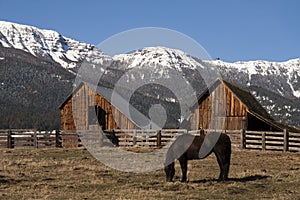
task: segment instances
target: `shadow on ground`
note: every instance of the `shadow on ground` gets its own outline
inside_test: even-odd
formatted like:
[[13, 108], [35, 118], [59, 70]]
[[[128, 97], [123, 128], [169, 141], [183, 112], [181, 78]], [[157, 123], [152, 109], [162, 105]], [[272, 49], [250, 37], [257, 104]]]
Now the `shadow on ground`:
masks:
[[[259, 175], [255, 175], [251, 176], [248, 176], [240, 178], [230, 178], [226, 181], [224, 182], [247, 182], [259, 180], [266, 179], [270, 177], [271, 176]], [[198, 180], [190, 181], [192, 183], [199, 183], [216, 182], [221, 182], [217, 179], [206, 179], [202, 180]]]
[[10, 184], [20, 182], [20, 180], [17, 180], [13, 179], [0, 175], [0, 184]]

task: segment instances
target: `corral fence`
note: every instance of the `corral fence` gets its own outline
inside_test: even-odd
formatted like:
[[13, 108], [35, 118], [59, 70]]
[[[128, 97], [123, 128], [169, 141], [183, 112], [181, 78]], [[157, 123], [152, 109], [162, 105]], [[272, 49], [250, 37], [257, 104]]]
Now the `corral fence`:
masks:
[[100, 130], [85, 130], [43, 131], [39, 131], [31, 129], [13, 129], [9, 130], [0, 130], [0, 148], [49, 148], [54, 147], [74, 148], [86, 145], [95, 145], [102, 146], [113, 145], [123, 147], [129, 147], [138, 146], [154, 148], [159, 148], [166, 145], [172, 141], [175, 140], [178, 135], [187, 134], [200, 135], [200, 133], [207, 134], [211, 131], [216, 131], [226, 133], [231, 139], [233, 149], [246, 149], [263, 150], [300, 152], [300, 133], [289, 132], [285, 130], [281, 132], [253, 131], [243, 130], [202, 130], [188, 131], [185, 129], [163, 129], [158, 131], [156, 130], [140, 130], [136, 129], [126, 130], [119, 129], [110, 131], [103, 131], [104, 135], [100, 134]]
[[0, 130], [0, 148], [49, 148], [54, 147], [52, 148], [61, 147], [62, 145], [62, 140], [60, 131], [39, 131], [32, 129], [9, 129], [5, 130]]
[[269, 132], [259, 131], [237, 130], [200, 130], [188, 131], [184, 129], [163, 129], [158, 131], [154, 130], [138, 130], [134, 129], [130, 130], [125, 130], [117, 129], [119, 130], [108, 131], [104, 131], [106, 137], [104, 137], [97, 131], [63, 131], [62, 136], [63, 140], [62, 147], [72, 147], [83, 146], [83, 139], [85, 144], [90, 144], [94, 142], [101, 145], [112, 144], [123, 147], [141, 146], [146, 147], [154, 147], [158, 148], [165, 145], [174, 140], [178, 135], [187, 134], [199, 135], [201, 133], [207, 134], [212, 131], [216, 131], [226, 133], [231, 139], [233, 149], [246, 149], [263, 150], [288, 151], [296, 152], [300, 150], [300, 133], [293, 133], [286, 130], [282, 132]]
[[127, 129], [117, 129], [110, 131], [103, 131], [105, 137], [101, 134], [99, 134], [99, 130], [72, 130], [62, 131], [62, 146], [67, 148], [78, 147], [88, 144], [89, 145], [95, 144], [99, 146], [112, 145], [124, 147], [140, 146], [149, 147], [160, 147], [165, 145], [179, 135], [188, 133], [188, 131], [184, 129], [164, 129], [159, 131], [155, 130]]
[[247, 131], [241, 130], [241, 144], [243, 149], [269, 150], [276, 151], [284, 151], [299, 152], [300, 150], [300, 133], [287, 132], [286, 128], [283, 132], [267, 132]]

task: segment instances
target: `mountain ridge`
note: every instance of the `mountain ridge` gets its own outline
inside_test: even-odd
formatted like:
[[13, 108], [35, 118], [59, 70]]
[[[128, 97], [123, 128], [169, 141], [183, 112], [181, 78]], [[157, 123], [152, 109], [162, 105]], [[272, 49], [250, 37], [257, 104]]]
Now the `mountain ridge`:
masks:
[[[173, 71], [182, 75], [193, 88], [195, 92], [203, 88], [203, 76], [208, 76], [209, 74], [202, 73], [203, 66], [217, 70], [217, 75], [244, 88], [248, 89], [271, 115], [276, 120], [296, 126], [300, 126], [300, 59], [296, 58], [284, 62], [254, 61], [240, 61], [232, 63], [217, 60], [207, 61], [194, 58], [182, 51], [165, 47], [148, 47], [125, 54], [118, 55], [111, 57], [107, 55], [95, 46], [76, 41], [63, 36], [55, 31], [47, 30], [43, 30], [30, 26], [14, 24], [14, 23], [0, 21], [0, 45], [2, 49], [0, 55], [0, 69], [5, 70], [10, 66], [5, 64], [7, 55], [12, 53], [3, 49], [4, 48], [10, 49], [15, 53], [15, 58], [10, 57], [10, 62], [16, 71], [18, 70], [13, 63], [20, 63], [25, 60], [27, 72], [42, 79], [50, 81], [49, 83], [45, 83], [50, 89], [54, 85], [59, 85], [64, 92], [71, 93], [72, 84], [74, 80], [74, 75], [83, 62], [94, 63], [100, 67], [104, 63], [109, 63], [109, 68], [106, 68], [104, 72], [107, 76], [103, 78], [104, 82], [108, 85], [113, 86], [124, 74], [127, 82], [150, 78], [149, 68], [156, 78], [170, 78]], [[2, 89], [6, 94], [6, 96], [10, 96], [11, 87], [4, 90], [6, 86], [5, 77], [10, 77], [14, 80], [18, 80], [26, 78], [24, 75], [16, 73], [14, 76], [6, 74], [0, 81]], [[64, 75], [56, 74], [50, 69], [51, 73], [45, 73], [46, 67], [53, 66], [60, 67], [73, 75], [69, 76], [57, 68], [56, 69]], [[15, 89], [11, 93], [18, 94], [15, 98], [23, 98], [30, 102], [30, 100], [25, 93], [16, 93]], [[33, 85], [27, 90], [33, 92], [36, 90], [40, 95], [44, 95], [39, 87]], [[18, 49], [32, 55], [33, 57], [27, 55], [22, 57], [22, 53], [12, 49]], [[36, 75], [41, 71], [45, 74], [44, 78]], [[34, 66], [36, 71], [28, 70], [30, 65]], [[49, 104], [56, 108], [57, 104]], [[46, 99], [51, 97], [47, 96], [42, 98]], [[35, 103], [42, 105], [42, 103], [36, 102]], [[211, 77], [213, 82], [215, 77]], [[21, 84], [21, 88], [26, 86]], [[53, 94], [51, 91], [48, 95]], [[12, 88], [16, 88], [13, 84]]]
[[95, 57], [103, 59], [96, 62], [101, 63], [111, 59], [105, 54], [93, 45], [77, 41], [63, 36], [59, 33], [55, 31], [51, 30], [46, 30], [37, 28], [32, 26], [24, 25], [2, 21], [0, 21], [0, 46], [7, 47], [11, 47], [25, 51], [30, 53], [35, 56], [45, 58], [43, 59], [52, 60], [56, 62], [66, 69], [72, 69], [76, 67], [83, 59], [87, 59]]

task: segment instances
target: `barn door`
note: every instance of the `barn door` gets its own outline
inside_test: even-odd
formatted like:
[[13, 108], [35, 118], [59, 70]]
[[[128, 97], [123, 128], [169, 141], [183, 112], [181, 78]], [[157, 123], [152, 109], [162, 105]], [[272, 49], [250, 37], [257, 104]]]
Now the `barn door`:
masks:
[[88, 117], [88, 124], [91, 125], [100, 125], [103, 130], [107, 129], [106, 128], [106, 112], [101, 107], [97, 106], [89, 106]]
[[106, 128], [106, 114], [105, 110], [98, 106], [95, 107], [95, 108], [97, 116], [98, 122], [102, 129], [102, 130], [106, 130], [107, 126]]

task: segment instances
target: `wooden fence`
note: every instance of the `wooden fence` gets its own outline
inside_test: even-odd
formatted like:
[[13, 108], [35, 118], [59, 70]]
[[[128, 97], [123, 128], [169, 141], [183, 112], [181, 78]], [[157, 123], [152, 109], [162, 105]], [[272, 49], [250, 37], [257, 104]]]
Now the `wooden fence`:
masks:
[[[141, 146], [148, 147], [160, 147], [165, 145], [176, 138], [176, 136], [183, 134], [188, 134], [199, 135], [201, 130], [192, 131], [188, 131], [184, 129], [172, 129], [168, 130], [164, 129], [159, 131], [153, 130], [116, 130], [109, 132], [105, 132], [106, 137], [93, 139], [93, 135], [99, 137], [99, 131], [79, 131], [79, 135], [84, 136], [84, 140], [97, 141], [97, 144], [101, 143], [106, 144], [113, 140], [113, 138], [117, 138], [117, 142], [111, 142], [114, 144], [123, 147]], [[216, 131], [226, 133], [231, 139], [233, 149], [247, 149], [266, 150], [295, 151], [300, 151], [300, 133], [292, 133], [287, 131], [281, 132], [264, 132], [256, 131], [234, 130], [202, 130], [206, 134], [211, 131]], [[81, 139], [75, 131], [63, 131], [62, 137], [63, 139], [63, 147], [75, 147], [83, 145]]]
[[0, 148], [43, 148], [48, 147], [46, 148], [55, 147], [61, 147], [61, 143], [62, 141], [61, 136], [59, 131], [40, 131], [29, 129], [11, 129], [7, 130], [0, 130]]
[[119, 129], [111, 131], [104, 131], [105, 138], [98, 130], [74, 130], [62, 131], [62, 147], [70, 148], [79, 147], [88, 144], [88, 145], [97, 144], [98, 146], [115, 144], [113, 145], [124, 147], [140, 146], [149, 147], [160, 147], [166, 145], [170, 141], [174, 139], [177, 135], [186, 134], [188, 130], [182, 129], [168, 129], [170, 130], [164, 129], [159, 131], [153, 130], [148, 130], [128, 129], [124, 130]]
[[265, 150], [282, 151], [286, 152], [287, 151], [291, 151], [293, 152], [300, 151], [300, 133], [296, 133], [288, 132], [289, 131], [285, 130], [282, 132], [267, 132], [247, 131], [241, 130], [241, 144], [243, 149], [254, 149]]
[[100, 146], [113, 145], [124, 147], [140, 146], [147, 147], [159, 147], [167, 145], [179, 135], [184, 134], [188, 134], [199, 135], [201, 131], [205, 133], [212, 131], [217, 131], [225, 133], [231, 138], [233, 149], [246, 149], [267, 150], [284, 151], [300, 152], [300, 133], [294, 133], [286, 131], [280, 132], [266, 132], [256, 131], [234, 130], [205, 130], [188, 131], [184, 129], [164, 129], [159, 131], [153, 130], [122, 130], [104, 131], [104, 136], [97, 130], [92, 131], [88, 130], [76, 131], [77, 130], [65, 131], [38, 131], [30, 129], [14, 129], [10, 130], [0, 130], [0, 148], [34, 148], [57, 147], [73, 148], [83, 146], [87, 144], [91, 145], [96, 144]]

